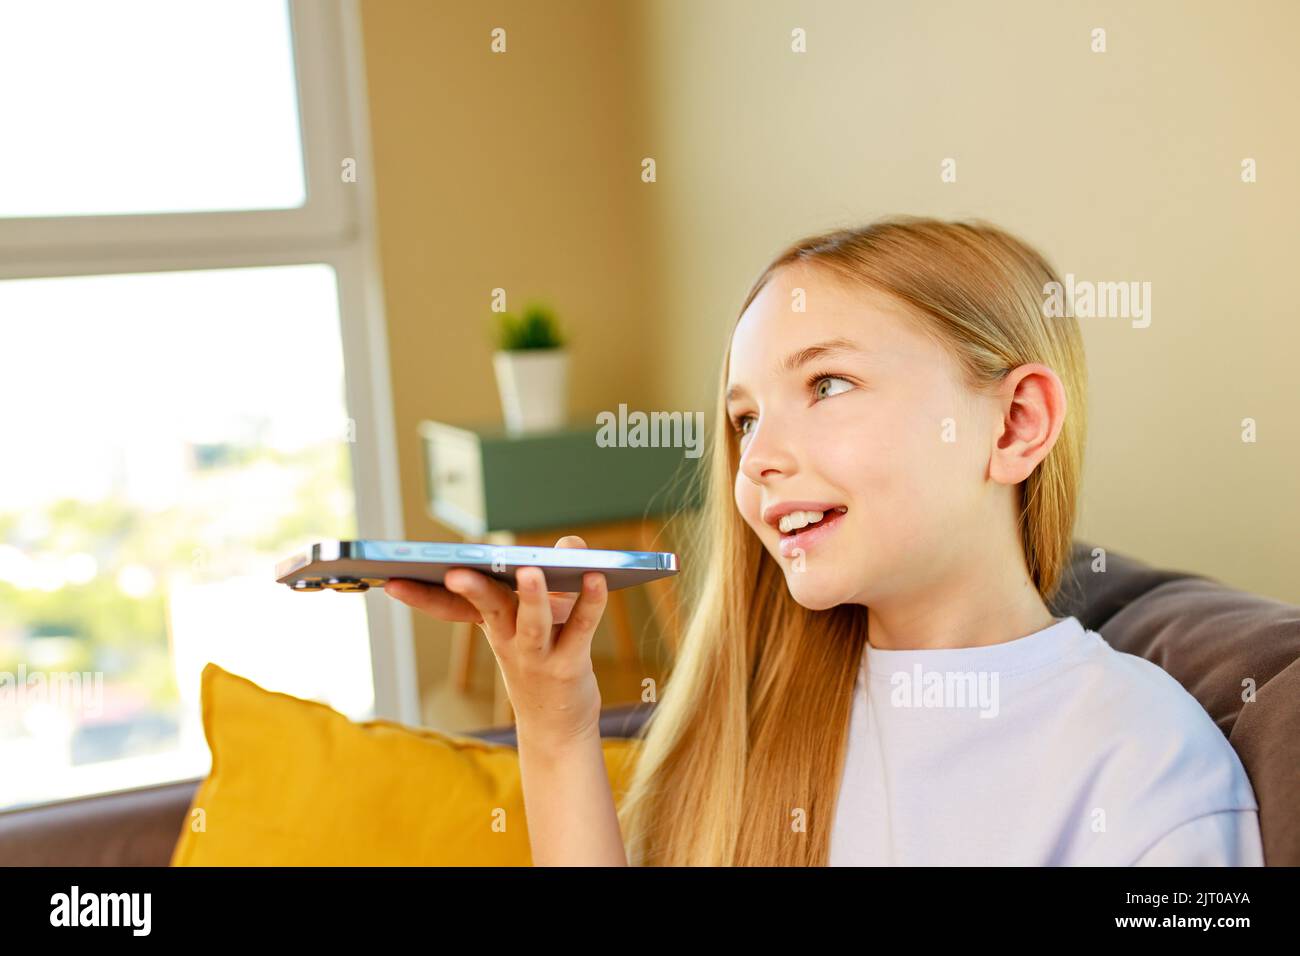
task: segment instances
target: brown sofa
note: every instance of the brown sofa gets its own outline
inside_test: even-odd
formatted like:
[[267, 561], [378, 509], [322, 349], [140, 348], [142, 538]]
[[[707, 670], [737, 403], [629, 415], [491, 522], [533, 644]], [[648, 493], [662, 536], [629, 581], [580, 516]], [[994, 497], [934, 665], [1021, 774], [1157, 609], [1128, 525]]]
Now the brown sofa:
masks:
[[[1105, 572], [1093, 571], [1093, 545], [1077, 540], [1067, 580], [1051, 609], [1058, 615], [1075, 614], [1086, 627], [1098, 631], [1114, 649], [1152, 660], [1171, 674], [1205, 707], [1240, 755], [1257, 794], [1266, 861], [1271, 865], [1300, 865], [1300, 607], [1234, 590], [1200, 575], [1154, 568], [1122, 555], [1107, 552]], [[99, 866], [167, 865], [199, 780], [186, 781], [0, 813], [0, 865]], [[601, 733], [608, 737], [636, 736], [652, 708], [646, 705], [608, 709], [602, 716]], [[486, 740], [515, 744], [513, 728], [495, 728], [471, 734]], [[1246, 705], [1242, 700], [1243, 679], [1255, 682], [1257, 701]]]

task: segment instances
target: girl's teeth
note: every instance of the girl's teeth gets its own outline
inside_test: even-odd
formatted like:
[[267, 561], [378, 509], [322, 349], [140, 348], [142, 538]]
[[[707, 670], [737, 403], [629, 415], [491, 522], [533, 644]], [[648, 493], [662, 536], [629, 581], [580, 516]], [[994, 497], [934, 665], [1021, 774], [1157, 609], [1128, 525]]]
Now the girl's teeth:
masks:
[[[819, 521], [824, 517], [825, 512], [819, 511], [795, 511], [782, 516], [778, 523], [779, 530], [783, 533], [788, 533]], [[848, 509], [844, 506], [839, 506], [832, 510], [838, 513], [844, 513]]]
[[795, 511], [782, 516], [779, 522], [779, 530], [785, 534], [821, 520], [825, 512], [815, 511]]

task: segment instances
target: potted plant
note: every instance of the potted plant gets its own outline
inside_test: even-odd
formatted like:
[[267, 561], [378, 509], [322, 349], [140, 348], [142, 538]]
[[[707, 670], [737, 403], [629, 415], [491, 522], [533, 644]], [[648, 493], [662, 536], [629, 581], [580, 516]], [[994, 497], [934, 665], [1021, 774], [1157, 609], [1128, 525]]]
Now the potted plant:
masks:
[[566, 421], [568, 357], [565, 339], [552, 312], [540, 304], [529, 303], [519, 317], [505, 312], [499, 315], [496, 330], [497, 349], [492, 357], [507, 430], [514, 434], [547, 430], [561, 427]]

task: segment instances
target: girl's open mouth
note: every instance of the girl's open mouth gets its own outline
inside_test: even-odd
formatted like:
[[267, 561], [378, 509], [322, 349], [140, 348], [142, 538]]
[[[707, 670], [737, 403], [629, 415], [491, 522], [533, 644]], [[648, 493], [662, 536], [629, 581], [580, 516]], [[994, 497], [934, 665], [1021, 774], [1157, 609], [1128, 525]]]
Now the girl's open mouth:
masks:
[[780, 552], [783, 557], [796, 557], [798, 552], [805, 552], [811, 547], [832, 533], [844, 517], [847, 508], [842, 506], [825, 512], [820, 520], [788, 532], [782, 532], [779, 543]]

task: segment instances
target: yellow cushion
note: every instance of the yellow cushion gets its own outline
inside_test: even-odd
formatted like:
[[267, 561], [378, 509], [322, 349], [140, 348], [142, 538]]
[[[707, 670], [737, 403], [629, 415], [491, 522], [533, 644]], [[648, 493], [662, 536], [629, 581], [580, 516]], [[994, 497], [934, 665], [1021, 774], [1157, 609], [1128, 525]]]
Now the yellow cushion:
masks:
[[[205, 734], [213, 757], [210, 773], [198, 789], [170, 863], [174, 866], [270, 865], [531, 866], [516, 748], [375, 719], [358, 724], [324, 704], [267, 690], [210, 662], [202, 672], [202, 706]], [[639, 745], [636, 739], [604, 739], [604, 759], [616, 802], [624, 797]]]

